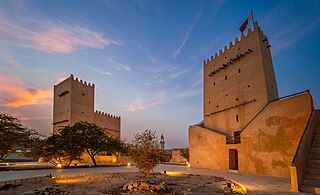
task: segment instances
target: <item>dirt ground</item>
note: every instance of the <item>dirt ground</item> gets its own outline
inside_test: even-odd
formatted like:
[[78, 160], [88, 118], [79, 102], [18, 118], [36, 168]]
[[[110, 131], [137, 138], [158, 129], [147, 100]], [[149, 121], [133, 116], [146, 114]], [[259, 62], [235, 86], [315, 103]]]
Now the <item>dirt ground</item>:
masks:
[[[57, 179], [55, 183], [51, 184], [39, 183], [26, 183], [19, 186], [7, 186], [7, 189], [0, 188], [0, 194], [29, 194], [27, 195], [36, 194], [69, 194], [73, 195], [90, 194], [129, 194], [128, 191], [123, 191], [123, 186], [131, 181], [138, 181], [145, 180], [145, 177], [139, 173], [96, 173], [81, 177], [65, 179]], [[202, 175], [186, 174], [175, 172], [169, 172], [166, 174], [154, 173], [151, 177], [150, 183], [157, 184], [161, 183], [166, 185], [168, 189], [164, 191], [159, 191], [155, 194], [208, 194], [224, 194], [223, 190], [227, 182], [224, 178]], [[130, 194], [154, 194], [149, 191], [144, 191], [142, 192], [134, 192]]]

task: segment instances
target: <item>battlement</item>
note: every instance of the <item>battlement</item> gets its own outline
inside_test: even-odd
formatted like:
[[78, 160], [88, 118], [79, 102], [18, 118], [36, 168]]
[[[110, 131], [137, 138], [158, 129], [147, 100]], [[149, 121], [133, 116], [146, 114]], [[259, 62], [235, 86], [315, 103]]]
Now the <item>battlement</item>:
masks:
[[57, 86], [63, 84], [68, 81], [70, 81], [68, 80], [74, 81], [83, 85], [87, 87], [92, 87], [96, 85], [94, 84], [92, 84], [86, 81], [84, 81], [81, 79], [73, 76], [75, 75], [71, 74], [70, 76], [54, 86]]
[[96, 110], [94, 114], [96, 115], [94, 116], [98, 116], [99, 118], [99, 116], [111, 118], [115, 119], [119, 119], [122, 117], [118, 116], [112, 115], [111, 114]]
[[[227, 53], [231, 50], [237, 49], [239, 48], [235, 46], [237, 46], [240, 44], [250, 36], [253, 34], [258, 33], [259, 33], [264, 36], [263, 37], [267, 38], [266, 37], [263, 32], [260, 28], [257, 21], [255, 22], [254, 23], [254, 30], [252, 31], [250, 27], [247, 31], [247, 35], [246, 35], [243, 33], [241, 33], [240, 40], [237, 36], [235, 39], [234, 44], [231, 40], [228, 48], [227, 45], [225, 45], [223, 50], [220, 49], [218, 53], [215, 53], [215, 55], [206, 60], [204, 60], [204, 65], [206, 65], [210, 62], [211, 62], [222, 59], [226, 59], [226, 57], [229, 57]], [[246, 55], [248, 51], [246, 51], [241, 55]], [[237, 58], [239, 58], [238, 55]], [[225, 64], [224, 66], [226, 66]], [[250, 53], [250, 50], [249, 51]]]
[[73, 76], [73, 74], [71, 74], [70, 78], [74, 81], [75, 81], [85, 86], [90, 87], [94, 86], [94, 84], [92, 84], [86, 81], [83, 81], [83, 80], [79, 78], [78, 80], [78, 78]]

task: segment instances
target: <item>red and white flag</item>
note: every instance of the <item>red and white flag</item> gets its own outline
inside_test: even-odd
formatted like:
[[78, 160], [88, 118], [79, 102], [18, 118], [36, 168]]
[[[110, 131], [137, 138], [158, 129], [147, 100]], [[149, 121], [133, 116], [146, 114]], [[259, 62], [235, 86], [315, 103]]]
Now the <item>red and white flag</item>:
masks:
[[252, 12], [251, 10], [250, 15], [246, 20], [240, 27], [239, 29], [242, 33], [244, 31], [251, 20], [252, 18]]

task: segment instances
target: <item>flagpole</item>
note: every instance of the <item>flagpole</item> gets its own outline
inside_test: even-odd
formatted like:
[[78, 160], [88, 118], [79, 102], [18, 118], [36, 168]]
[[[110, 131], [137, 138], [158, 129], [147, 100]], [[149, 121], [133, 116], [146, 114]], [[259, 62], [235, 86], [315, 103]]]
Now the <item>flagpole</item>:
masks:
[[253, 25], [254, 25], [254, 19], [252, 10], [251, 8], [251, 13]]

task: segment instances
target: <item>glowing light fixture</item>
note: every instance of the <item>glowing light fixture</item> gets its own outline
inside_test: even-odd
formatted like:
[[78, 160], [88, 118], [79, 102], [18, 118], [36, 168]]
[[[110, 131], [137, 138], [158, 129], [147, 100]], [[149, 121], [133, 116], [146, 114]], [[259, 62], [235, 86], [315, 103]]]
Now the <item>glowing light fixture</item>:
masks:
[[131, 163], [129, 162], [128, 161], [127, 166], [131, 166]]
[[189, 167], [190, 167], [190, 164], [186, 165]]
[[185, 173], [181, 172], [167, 171], [164, 172], [164, 173], [169, 176], [175, 176], [182, 175]]
[[61, 164], [57, 164], [57, 168], [62, 168], [62, 165]]
[[9, 163], [6, 163], [7, 166], [9, 166]]

